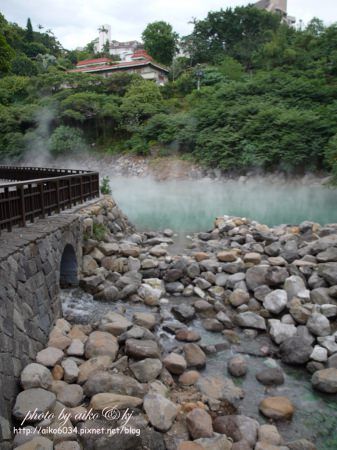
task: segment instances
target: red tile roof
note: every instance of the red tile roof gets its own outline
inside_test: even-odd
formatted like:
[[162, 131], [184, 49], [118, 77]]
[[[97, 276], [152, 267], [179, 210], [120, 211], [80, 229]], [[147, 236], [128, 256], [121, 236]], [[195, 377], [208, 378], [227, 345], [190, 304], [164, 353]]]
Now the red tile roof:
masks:
[[77, 65], [78, 66], [87, 65], [97, 63], [97, 64], [102, 63], [110, 63], [113, 61], [109, 58], [103, 57], [105, 58], [100, 58], [84, 60], [78, 62]]
[[152, 61], [148, 60], [137, 60], [135, 61], [114, 63], [108, 66], [107, 65], [103, 65], [84, 67], [78, 67], [75, 69], [68, 71], [71, 72], [81, 72], [102, 71], [120, 69], [131, 67], [151, 64], [151, 65], [160, 69], [166, 72], [170, 71], [165, 67]]
[[153, 58], [148, 54], [146, 50], [142, 49], [138, 49], [140, 50], [137, 50], [133, 53], [132, 58], [138, 58], [142, 57], [148, 60], [154, 61], [153, 60]]

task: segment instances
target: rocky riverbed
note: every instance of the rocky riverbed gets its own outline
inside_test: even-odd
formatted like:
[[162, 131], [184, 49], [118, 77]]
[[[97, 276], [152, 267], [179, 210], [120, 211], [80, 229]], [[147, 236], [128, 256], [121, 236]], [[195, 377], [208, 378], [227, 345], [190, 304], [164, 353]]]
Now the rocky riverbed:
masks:
[[[337, 398], [337, 224], [323, 226], [306, 221], [295, 227], [281, 226], [272, 228], [242, 218], [225, 216], [217, 218], [212, 230], [191, 235], [183, 249], [175, 246], [173, 232], [168, 229], [161, 232], [137, 232], [107, 197], [100, 207], [94, 206], [85, 211], [83, 223], [86, 239], [83, 245], [83, 266], [79, 289], [63, 291], [64, 318], [58, 320], [51, 332], [48, 344], [24, 370], [21, 377], [22, 391], [17, 397], [13, 410], [16, 426], [27, 430], [15, 435], [14, 447], [19, 449], [94, 450], [113, 449], [187, 450], [191, 449], [266, 450], [331, 450], [336, 448]], [[35, 417], [28, 414], [35, 407], [37, 411]]]

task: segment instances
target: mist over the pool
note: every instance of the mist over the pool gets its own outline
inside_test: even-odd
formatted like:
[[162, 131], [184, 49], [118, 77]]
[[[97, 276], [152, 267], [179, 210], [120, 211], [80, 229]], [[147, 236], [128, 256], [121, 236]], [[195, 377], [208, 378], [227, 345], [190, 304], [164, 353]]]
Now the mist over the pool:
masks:
[[157, 181], [151, 178], [123, 177], [111, 176], [110, 183], [113, 196], [123, 211], [139, 229], [148, 230], [158, 230], [166, 228], [171, 228], [178, 232], [187, 232], [207, 230], [211, 228], [215, 218], [222, 215], [232, 215], [249, 218], [271, 226], [282, 224], [297, 224], [305, 220], [309, 220], [323, 224], [337, 222], [337, 199], [336, 190], [318, 185], [311, 186], [287, 183], [271, 183], [262, 178], [242, 182], [238, 180], [222, 181], [215, 181], [206, 179], [196, 180], [183, 180]]

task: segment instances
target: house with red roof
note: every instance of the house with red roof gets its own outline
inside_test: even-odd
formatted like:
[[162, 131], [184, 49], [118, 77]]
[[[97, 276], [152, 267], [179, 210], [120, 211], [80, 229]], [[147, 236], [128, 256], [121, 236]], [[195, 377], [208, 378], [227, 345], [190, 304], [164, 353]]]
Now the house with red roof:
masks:
[[134, 51], [130, 61], [114, 61], [109, 58], [99, 58], [80, 61], [77, 64], [75, 69], [68, 71], [74, 73], [78, 72], [98, 74], [104, 77], [108, 77], [117, 72], [137, 73], [145, 79], [153, 81], [160, 85], [164, 85], [168, 80], [168, 75], [169, 71], [167, 67], [156, 62], [153, 59], [144, 49], [139, 49]]

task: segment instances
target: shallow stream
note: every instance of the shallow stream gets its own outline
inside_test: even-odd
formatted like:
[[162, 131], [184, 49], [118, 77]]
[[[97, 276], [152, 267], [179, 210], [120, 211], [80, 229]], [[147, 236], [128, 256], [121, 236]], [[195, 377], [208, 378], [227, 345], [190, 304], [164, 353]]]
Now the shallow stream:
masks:
[[[201, 374], [213, 376], [228, 376], [227, 369], [227, 362], [230, 357], [237, 352], [244, 353], [249, 361], [249, 369], [247, 374], [244, 378], [234, 379], [235, 383], [244, 389], [245, 397], [240, 403], [240, 413], [255, 418], [261, 423], [267, 422], [259, 413], [258, 404], [267, 395], [279, 395], [289, 397], [295, 406], [295, 414], [291, 422], [278, 422], [277, 426], [285, 441], [289, 441], [301, 438], [305, 438], [314, 442], [319, 450], [337, 450], [337, 396], [324, 395], [313, 390], [311, 386], [309, 374], [304, 370], [283, 365], [277, 360], [265, 357], [252, 356], [264, 343], [258, 339], [253, 340], [242, 333], [239, 344], [227, 346], [225, 337], [220, 333], [207, 332], [202, 326], [199, 319], [188, 324], [190, 328], [197, 330], [202, 337], [202, 345], [209, 345], [222, 344], [227, 349], [208, 355], [207, 365]], [[134, 304], [119, 302], [111, 304], [95, 301], [90, 294], [85, 293], [78, 289], [62, 290], [62, 298], [64, 317], [74, 323], [93, 323], [98, 321], [110, 311], [123, 312], [130, 320], [134, 312], [139, 311], [155, 312], [154, 310], [142, 304]], [[171, 306], [182, 301], [186, 302], [196, 300], [191, 298], [170, 297], [170, 301], [160, 306], [160, 312], [165, 318], [156, 331], [163, 350], [172, 351], [178, 343], [173, 336], [163, 330], [163, 323], [178, 323], [170, 313]], [[276, 366], [281, 365], [285, 373], [285, 383], [279, 387], [266, 388], [256, 381], [255, 374], [264, 368]]]

